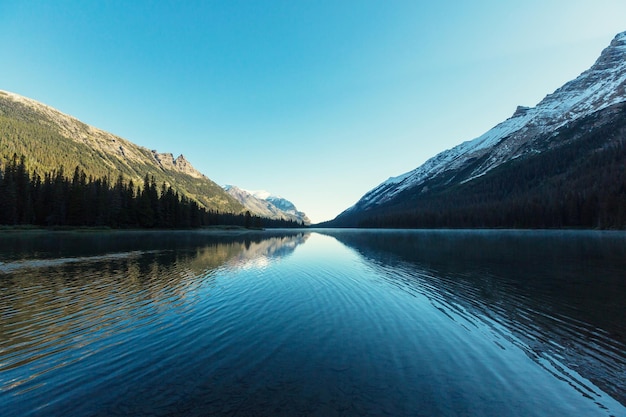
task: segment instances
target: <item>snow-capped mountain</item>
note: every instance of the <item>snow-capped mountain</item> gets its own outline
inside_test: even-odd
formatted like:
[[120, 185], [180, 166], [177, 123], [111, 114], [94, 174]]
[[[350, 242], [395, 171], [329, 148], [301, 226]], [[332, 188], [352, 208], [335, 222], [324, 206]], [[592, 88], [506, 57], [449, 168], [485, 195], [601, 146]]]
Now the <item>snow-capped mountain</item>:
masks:
[[275, 219], [280, 219], [291, 220], [309, 225], [310, 221], [304, 212], [300, 212], [292, 202], [281, 197], [273, 195], [266, 190], [251, 191], [247, 190], [231, 185], [222, 186], [226, 192], [238, 201], [248, 210], [252, 213], [260, 216]]
[[310, 221], [304, 212], [299, 211], [294, 204], [290, 201], [279, 196], [270, 195], [264, 199], [268, 201], [284, 213], [286, 213], [299, 219], [306, 224], [310, 224]]
[[591, 68], [547, 96], [533, 108], [519, 106], [512, 116], [479, 137], [442, 152], [430, 159], [414, 170], [385, 181], [367, 193], [353, 206], [342, 213], [339, 217], [365, 211], [385, 205], [392, 204], [399, 195], [409, 191], [415, 193], [428, 192], [428, 184], [439, 178], [439, 185], [447, 186], [468, 182], [483, 175], [504, 163], [525, 155], [536, 153], [550, 147], [550, 135], [569, 124], [614, 105], [626, 101], [626, 31], [617, 35]]

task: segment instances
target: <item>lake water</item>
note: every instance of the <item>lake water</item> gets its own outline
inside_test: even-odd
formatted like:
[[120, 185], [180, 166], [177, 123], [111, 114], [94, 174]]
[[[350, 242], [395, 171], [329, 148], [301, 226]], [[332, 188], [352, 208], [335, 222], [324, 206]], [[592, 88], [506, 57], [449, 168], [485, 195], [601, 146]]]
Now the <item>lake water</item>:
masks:
[[17, 233], [0, 234], [0, 415], [6, 416], [558, 416], [626, 416], [626, 232], [425, 231], [380, 231], [318, 230], [218, 236], [203, 232]]

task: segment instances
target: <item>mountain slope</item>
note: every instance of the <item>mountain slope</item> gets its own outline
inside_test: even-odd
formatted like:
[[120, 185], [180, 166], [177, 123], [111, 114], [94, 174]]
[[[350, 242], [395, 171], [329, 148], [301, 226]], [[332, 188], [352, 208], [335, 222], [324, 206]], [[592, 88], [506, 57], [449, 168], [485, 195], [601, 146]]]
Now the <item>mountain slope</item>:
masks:
[[[545, 98], [534, 108], [518, 107], [513, 116], [474, 140], [463, 143], [432, 158], [414, 170], [387, 180], [364, 195], [359, 201], [327, 225], [341, 226], [372, 225], [380, 221], [381, 216], [398, 219], [400, 215], [417, 217], [428, 200], [432, 210], [460, 210], [459, 202], [452, 194], [471, 196], [473, 187], [483, 176], [495, 177], [506, 171], [505, 163], [510, 165], [517, 160], [517, 169], [521, 169], [542, 153], [565, 146], [577, 147], [594, 137], [594, 132], [611, 127], [620, 130], [611, 123], [623, 117], [621, 103], [626, 102], [626, 32], [617, 35], [592, 67]], [[620, 147], [623, 139], [613, 138], [614, 142], [600, 143], [588, 152], [601, 152], [614, 146]], [[575, 125], [580, 132], [571, 131]], [[543, 188], [543, 193], [548, 192], [548, 188]], [[416, 227], [424, 226], [419, 221]], [[563, 155], [570, 154], [563, 149]], [[451, 207], [445, 204], [458, 204]], [[558, 151], [553, 157], [559, 157]], [[489, 196], [481, 195], [488, 200]]]
[[15, 154], [26, 156], [28, 169], [36, 169], [39, 173], [50, 172], [63, 166], [69, 176], [77, 165], [89, 175], [100, 177], [107, 175], [113, 180], [120, 174], [137, 185], [141, 184], [146, 175], [153, 176], [158, 184], [165, 183], [180, 193], [199, 202], [205, 208], [222, 212], [240, 213], [243, 209], [242, 205], [223, 191], [221, 187], [199, 172], [181, 155], [175, 159], [171, 153], [160, 153], [134, 144], [122, 138], [83, 123], [75, 118], [46, 105], [10, 92], [0, 91], [0, 158], [5, 160]]
[[289, 220], [309, 225], [310, 221], [305, 213], [298, 211], [293, 203], [283, 198], [271, 195], [269, 192], [263, 191], [251, 192], [232, 185], [226, 185], [224, 188], [228, 194], [229, 194], [242, 204], [249, 211], [254, 214], [272, 219], [278, 219]]
[[306, 225], [310, 225], [310, 220], [304, 212], [298, 210], [294, 204], [290, 201], [286, 199], [279, 196], [269, 195], [265, 200], [271, 203], [276, 207], [289, 218], [292, 218], [296, 221], [301, 222]]

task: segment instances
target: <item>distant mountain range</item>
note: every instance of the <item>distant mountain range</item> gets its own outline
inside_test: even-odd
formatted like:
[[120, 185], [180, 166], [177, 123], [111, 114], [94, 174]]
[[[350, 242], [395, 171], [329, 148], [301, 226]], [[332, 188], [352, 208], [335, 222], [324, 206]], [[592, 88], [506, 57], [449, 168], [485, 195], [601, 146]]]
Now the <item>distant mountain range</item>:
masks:
[[172, 153], [162, 153], [139, 146], [127, 140], [86, 124], [49, 106], [10, 92], [0, 91], [0, 168], [15, 155], [25, 156], [28, 169], [37, 171], [41, 175], [63, 168], [67, 176], [71, 176], [77, 166], [87, 174], [97, 178], [107, 176], [114, 182], [119, 174], [126, 180], [132, 180], [136, 186], [142, 185], [145, 176], [154, 177], [157, 184], [164, 183], [183, 195], [196, 201], [207, 210], [238, 214], [248, 210], [253, 214], [274, 219], [294, 220], [298, 222], [310, 223], [305, 214], [296, 210], [292, 203], [269, 195], [259, 199], [264, 203], [254, 206], [251, 198], [244, 198], [232, 189], [229, 193], [197, 170], [181, 155], [175, 158]]
[[275, 196], [268, 192], [263, 190], [259, 191], [248, 191], [232, 185], [227, 185], [223, 187], [226, 192], [242, 204], [249, 211], [260, 216], [272, 219], [292, 220], [305, 225], [310, 225], [310, 221], [304, 212], [298, 211], [295, 205], [288, 200], [278, 196]]
[[386, 180], [364, 195], [357, 203], [323, 226], [372, 227], [626, 227], [626, 50], [626, 32], [617, 35], [591, 68], [546, 97], [533, 108], [519, 106], [512, 116], [477, 138], [440, 153], [412, 171]]

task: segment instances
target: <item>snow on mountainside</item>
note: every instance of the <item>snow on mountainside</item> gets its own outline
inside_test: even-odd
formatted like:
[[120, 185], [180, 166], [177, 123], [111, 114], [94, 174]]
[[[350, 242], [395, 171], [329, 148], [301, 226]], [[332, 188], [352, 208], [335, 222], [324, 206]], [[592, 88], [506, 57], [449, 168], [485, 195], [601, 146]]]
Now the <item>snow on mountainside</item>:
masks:
[[468, 181], [481, 175], [507, 161], [531, 152], [540, 152], [535, 142], [539, 139], [574, 120], [584, 117], [615, 104], [626, 101], [626, 31], [617, 35], [591, 68], [547, 96], [535, 108], [518, 107], [512, 117], [504, 121], [476, 139], [462, 143], [433, 157], [414, 170], [396, 177], [390, 178], [367, 193], [353, 206], [347, 209], [344, 213], [366, 210], [392, 200], [396, 196], [403, 191], [420, 186], [426, 181], [445, 173], [460, 171], [472, 161], [481, 160], [480, 164], [469, 171], [451, 178], [449, 184]]
[[254, 191], [247, 191], [250, 193], [255, 197], [262, 200], [266, 200], [270, 197], [272, 196], [271, 193], [265, 190], [258, 190]]
[[310, 220], [305, 213], [298, 210], [294, 204], [290, 201], [284, 198], [279, 196], [273, 195], [269, 192], [264, 190], [259, 190], [255, 191], [250, 191], [255, 197], [266, 201], [270, 203], [291, 218], [293, 218], [300, 222], [302, 222], [306, 225], [310, 225]]
[[224, 185], [224, 190], [238, 201], [247, 209], [254, 214], [273, 219], [281, 219], [290, 220], [309, 225], [310, 221], [305, 213], [298, 211], [293, 203], [281, 197], [275, 196], [265, 190], [253, 191], [248, 191], [232, 185]]

